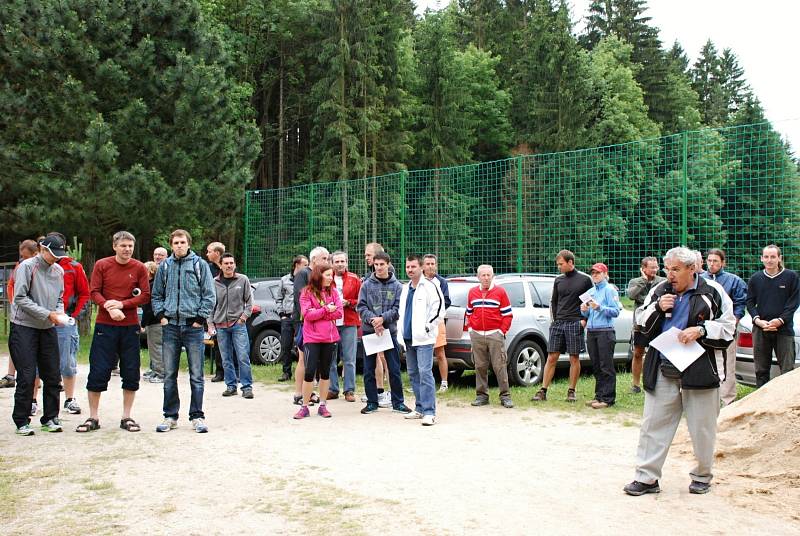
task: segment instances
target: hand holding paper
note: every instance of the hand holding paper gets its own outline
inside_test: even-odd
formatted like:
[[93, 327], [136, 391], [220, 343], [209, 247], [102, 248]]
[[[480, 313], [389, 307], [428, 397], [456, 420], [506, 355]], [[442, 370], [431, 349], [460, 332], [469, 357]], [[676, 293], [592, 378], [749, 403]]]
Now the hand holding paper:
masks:
[[650, 342], [650, 345], [660, 351], [676, 368], [682, 372], [705, 352], [702, 346], [695, 341], [692, 341], [685, 344], [679, 341], [679, 337], [681, 330], [675, 327], [671, 327], [670, 329], [664, 332]]

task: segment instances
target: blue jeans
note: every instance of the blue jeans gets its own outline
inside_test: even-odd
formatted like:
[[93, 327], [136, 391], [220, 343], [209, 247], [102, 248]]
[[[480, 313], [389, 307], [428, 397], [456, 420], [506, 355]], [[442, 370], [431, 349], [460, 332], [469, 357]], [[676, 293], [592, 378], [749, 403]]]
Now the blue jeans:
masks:
[[[394, 409], [404, 403], [402, 382], [400, 370], [400, 361], [399, 354], [397, 350], [397, 343], [394, 335], [392, 335], [392, 339], [395, 345], [392, 349], [383, 351], [388, 365], [392, 405]], [[378, 395], [375, 377], [375, 369], [377, 354], [365, 355], [364, 368], [364, 382], [366, 395], [369, 403], [378, 404]]]
[[189, 415], [189, 419], [203, 418], [204, 414], [202, 409], [204, 389], [203, 362], [203, 337], [204, 331], [202, 327], [183, 326], [168, 324], [163, 327], [163, 356], [165, 371], [163, 412], [165, 417], [173, 418], [177, 420], [179, 415], [180, 403], [177, 385], [177, 380], [182, 346], [186, 348], [189, 369], [191, 392], [191, 399]]
[[[252, 388], [252, 375], [250, 359], [250, 345], [246, 327], [244, 323], [237, 323], [230, 327], [224, 328], [217, 328], [217, 341], [221, 353], [224, 373], [224, 379], [226, 386], [236, 388], [239, 380], [243, 388]], [[234, 359], [238, 360], [239, 378], [237, 374]]]
[[330, 392], [339, 393], [337, 361], [340, 357], [343, 363], [344, 387], [345, 392], [355, 392], [356, 364], [356, 356], [357, 326], [338, 326], [338, 331], [340, 335], [340, 340], [337, 344], [337, 358], [332, 359], [330, 374]]
[[63, 326], [60, 325], [55, 327], [58, 339], [59, 352], [60, 356], [60, 373], [62, 377], [75, 377], [77, 373], [77, 363], [76, 358], [79, 345], [79, 335], [77, 321], [75, 324]]
[[411, 340], [405, 340], [406, 352], [406, 360], [409, 377], [416, 401], [415, 404], [415, 410], [424, 415], [435, 415], [435, 383], [432, 371], [433, 361], [433, 344], [428, 345], [412, 346]]

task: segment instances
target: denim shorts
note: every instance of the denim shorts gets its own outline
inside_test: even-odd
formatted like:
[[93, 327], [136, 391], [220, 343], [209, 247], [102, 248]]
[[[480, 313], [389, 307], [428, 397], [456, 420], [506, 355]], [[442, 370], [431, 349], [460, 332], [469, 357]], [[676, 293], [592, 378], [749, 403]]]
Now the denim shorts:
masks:
[[79, 343], [78, 323], [72, 325], [60, 326], [55, 327], [58, 339], [59, 352], [60, 358], [60, 373], [62, 377], [72, 378], [76, 376], [77, 372], [77, 355]]

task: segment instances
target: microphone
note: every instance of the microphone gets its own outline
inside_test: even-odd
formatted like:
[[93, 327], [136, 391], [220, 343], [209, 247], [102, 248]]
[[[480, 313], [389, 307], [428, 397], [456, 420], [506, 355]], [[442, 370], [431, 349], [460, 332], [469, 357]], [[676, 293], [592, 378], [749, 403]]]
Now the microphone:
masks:
[[[668, 283], [667, 283], [665, 288], [666, 292], [662, 295], [675, 295], [676, 293], [672, 284]], [[670, 319], [672, 316], [672, 308], [669, 308], [664, 310], [665, 316], [665, 318]]]

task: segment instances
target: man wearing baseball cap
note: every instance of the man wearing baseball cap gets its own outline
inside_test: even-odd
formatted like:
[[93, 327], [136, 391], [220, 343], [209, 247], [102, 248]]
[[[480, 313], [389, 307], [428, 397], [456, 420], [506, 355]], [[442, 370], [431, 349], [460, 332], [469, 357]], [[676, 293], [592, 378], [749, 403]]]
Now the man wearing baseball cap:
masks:
[[616, 375], [613, 360], [616, 338], [613, 322], [620, 312], [620, 304], [618, 294], [615, 288], [608, 283], [608, 267], [603, 263], [597, 262], [591, 268], [590, 273], [594, 288], [589, 291], [592, 299], [582, 303], [580, 307], [582, 316], [586, 319], [587, 341], [587, 347], [590, 358], [595, 379], [595, 395], [592, 401], [587, 402], [587, 406], [597, 409], [607, 408], [615, 403], [616, 385]]
[[12, 418], [17, 428], [16, 434], [26, 436], [33, 435], [34, 431], [30, 424], [31, 403], [37, 368], [43, 383], [43, 411], [41, 419], [42, 431], [51, 432], [62, 432], [62, 426], [58, 418], [60, 393], [59, 353], [58, 340], [55, 328], [64, 318], [63, 292], [64, 288], [64, 271], [57, 263], [58, 259], [66, 255], [64, 240], [57, 236], [47, 236], [40, 243], [40, 254], [21, 262], [14, 274], [15, 279], [13, 300], [11, 304], [10, 319], [9, 351], [17, 372], [17, 381]]

